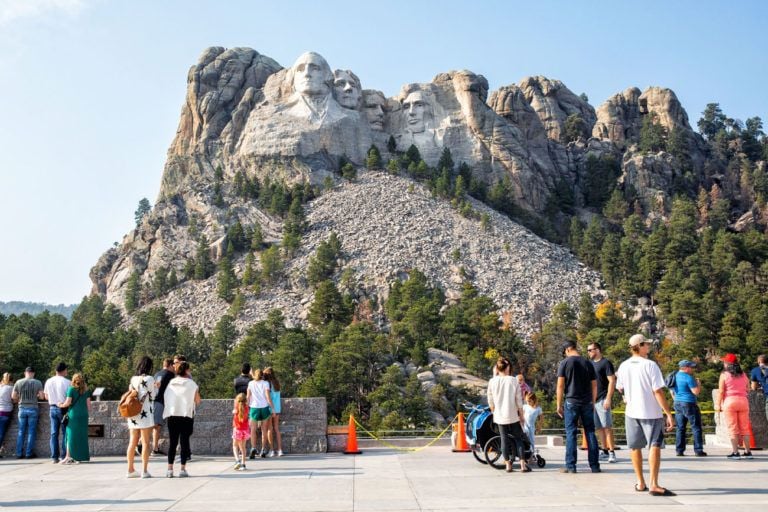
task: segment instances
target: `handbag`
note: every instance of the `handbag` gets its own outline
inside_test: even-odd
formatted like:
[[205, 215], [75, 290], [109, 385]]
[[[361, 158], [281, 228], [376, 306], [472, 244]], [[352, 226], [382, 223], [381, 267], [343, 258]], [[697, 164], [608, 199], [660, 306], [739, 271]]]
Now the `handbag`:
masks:
[[122, 395], [118, 405], [118, 411], [120, 415], [125, 418], [130, 418], [139, 414], [142, 409], [144, 400], [147, 398], [148, 392], [140, 401], [138, 398], [138, 391], [134, 390], [129, 387], [128, 391]]
[[78, 396], [76, 398], [68, 408], [66, 408], [66, 413], [63, 415], [61, 423], [62, 426], [65, 427], [68, 425], [69, 421], [69, 413], [72, 409], [79, 399], [81, 395], [78, 392]]

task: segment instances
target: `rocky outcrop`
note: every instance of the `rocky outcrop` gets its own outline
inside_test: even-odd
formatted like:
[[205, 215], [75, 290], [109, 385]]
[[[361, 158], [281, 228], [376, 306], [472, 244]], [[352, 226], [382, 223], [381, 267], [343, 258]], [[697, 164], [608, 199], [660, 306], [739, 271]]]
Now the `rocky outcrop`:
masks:
[[549, 138], [559, 142], [564, 140], [565, 122], [569, 115], [576, 114], [582, 118], [590, 133], [596, 119], [595, 111], [587, 102], [572, 92], [560, 80], [552, 80], [542, 76], [525, 77], [518, 85], [524, 96], [543, 124]]

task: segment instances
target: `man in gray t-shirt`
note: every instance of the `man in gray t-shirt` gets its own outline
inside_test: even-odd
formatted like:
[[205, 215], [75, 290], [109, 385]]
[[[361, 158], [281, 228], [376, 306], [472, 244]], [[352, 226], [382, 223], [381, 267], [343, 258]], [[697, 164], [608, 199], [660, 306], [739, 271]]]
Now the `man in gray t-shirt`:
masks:
[[[12, 395], [13, 400], [19, 404], [18, 417], [19, 421], [16, 451], [16, 457], [20, 459], [25, 458], [35, 458], [34, 449], [36, 438], [36, 431], [38, 420], [38, 399], [44, 399], [43, 386], [41, 382], [34, 378], [35, 372], [32, 367], [27, 367], [25, 371], [25, 378], [19, 380], [15, 383]], [[25, 443], [26, 439], [26, 451], [24, 451]]]

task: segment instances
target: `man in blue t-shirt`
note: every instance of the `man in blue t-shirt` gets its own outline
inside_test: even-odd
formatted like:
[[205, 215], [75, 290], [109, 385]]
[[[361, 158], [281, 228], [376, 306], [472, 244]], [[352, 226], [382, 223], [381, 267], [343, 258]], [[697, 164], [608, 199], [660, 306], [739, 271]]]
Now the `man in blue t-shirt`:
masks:
[[757, 360], [758, 366], [751, 371], [751, 380], [752, 382], [751, 386], [753, 390], [757, 390], [762, 389], [765, 396], [765, 407], [766, 417], [768, 420], [768, 355], [763, 354], [758, 356]]
[[690, 423], [693, 436], [694, 451], [696, 456], [702, 457], [708, 455], [703, 450], [703, 440], [701, 416], [700, 410], [697, 404], [697, 397], [701, 390], [701, 384], [699, 379], [692, 376], [696, 366], [694, 362], [684, 359], [678, 363], [679, 370], [675, 377], [675, 386], [670, 390], [674, 400], [674, 407], [677, 427], [676, 434], [676, 456], [683, 456], [686, 446], [686, 433], [687, 423]]

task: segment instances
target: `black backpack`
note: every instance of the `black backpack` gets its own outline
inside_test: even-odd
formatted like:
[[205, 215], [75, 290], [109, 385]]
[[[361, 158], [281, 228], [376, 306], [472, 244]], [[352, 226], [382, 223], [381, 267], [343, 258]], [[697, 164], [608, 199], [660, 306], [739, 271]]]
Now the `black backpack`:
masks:
[[673, 391], [676, 391], [676, 376], [677, 372], [676, 370], [671, 372], [666, 376], [665, 380], [665, 384], [667, 388]]

